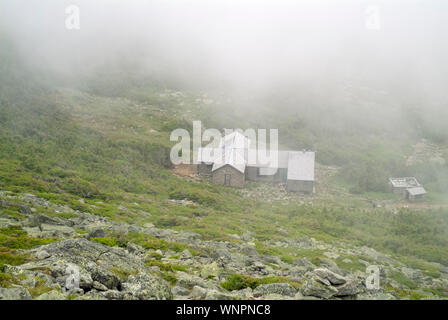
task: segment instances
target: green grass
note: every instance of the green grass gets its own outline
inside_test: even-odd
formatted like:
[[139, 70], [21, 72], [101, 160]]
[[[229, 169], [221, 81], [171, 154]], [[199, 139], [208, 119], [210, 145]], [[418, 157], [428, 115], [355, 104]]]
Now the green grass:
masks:
[[43, 294], [53, 290], [53, 288], [46, 286], [44, 280], [39, 277], [35, 277], [36, 281], [36, 285], [33, 287], [28, 288], [28, 290], [30, 294], [33, 298], [35, 298]]
[[55, 241], [55, 239], [41, 239], [28, 236], [26, 232], [19, 227], [14, 226], [12, 227], [4, 228], [0, 229], [0, 287], [7, 287], [15, 283], [15, 279], [10, 275], [3, 272], [5, 264], [14, 266], [23, 264], [31, 260], [31, 257], [26, 253], [21, 252], [20, 249], [30, 249], [38, 245], [44, 245]]
[[391, 275], [390, 273], [390, 278], [394, 280], [400, 284], [405, 286], [411, 289], [416, 289], [417, 287], [417, 286], [412, 280], [407, 277], [402, 273], [398, 271], [392, 271]]
[[259, 278], [256, 278], [245, 275], [237, 274], [233, 274], [227, 277], [226, 281], [222, 282], [221, 285], [224, 289], [231, 291], [235, 290], [239, 290], [247, 288], [251, 288], [254, 289], [259, 286], [264, 284], [281, 283], [288, 283], [297, 288], [299, 288], [302, 284], [298, 282], [294, 281], [290, 281], [289, 279], [285, 277], [271, 276]]
[[[345, 257], [340, 257], [337, 259], [335, 261], [340, 268], [347, 270], [353, 271], [358, 270], [364, 272], [365, 272], [366, 268], [366, 267], [363, 263], [359, 262], [358, 257], [354, 256], [343, 256]], [[345, 258], [351, 260], [351, 262], [344, 262]], [[361, 260], [365, 260], [364, 258]]]
[[424, 288], [424, 292], [425, 291], [429, 292], [437, 296], [444, 297], [444, 298], [448, 298], [448, 289], [445, 287], [433, 287], [431, 288]]
[[[360, 246], [364, 245], [406, 260], [433, 261], [448, 265], [448, 209], [402, 210], [396, 215], [384, 208], [373, 210], [365, 198], [375, 200], [394, 200], [396, 196], [383, 192], [388, 175], [417, 175], [435, 187], [428, 195], [428, 203], [446, 203], [448, 197], [444, 185], [446, 168], [423, 166], [405, 167], [404, 162], [413, 143], [408, 134], [388, 137], [381, 122], [378, 134], [374, 134], [375, 128], [354, 128], [348, 133], [335, 127], [322, 130], [320, 113], [295, 114], [293, 110], [272, 113], [270, 109], [262, 106], [256, 116], [238, 118], [231, 111], [241, 107], [236, 103], [227, 109], [220, 105], [206, 106], [196, 102], [198, 95], [186, 92], [184, 97], [176, 97], [155, 86], [111, 89], [98, 79], [86, 90], [71, 88], [60, 88], [42, 85], [26, 71], [15, 85], [0, 86], [0, 189], [12, 191], [16, 194], [31, 193], [55, 203], [117, 221], [143, 225], [149, 222], [158, 227], [200, 233], [205, 240], [234, 241], [228, 234], [242, 234], [248, 230], [255, 233], [257, 252], [280, 256], [286, 263], [305, 256], [318, 266], [323, 252], [266, 246], [263, 241], [278, 241], [306, 236], [330, 243], [336, 241]], [[169, 133], [175, 126], [189, 129], [192, 119], [201, 119], [207, 127], [253, 127], [282, 128], [280, 135], [281, 144], [290, 149], [308, 147], [318, 150], [318, 162], [340, 167], [338, 174], [327, 182], [344, 193], [328, 198], [310, 197], [311, 204], [294, 201], [269, 201], [244, 198], [238, 190], [177, 177], [171, 173]], [[179, 252], [188, 249], [195, 255], [202, 254], [183, 243], [169, 242], [143, 234], [131, 233], [126, 236], [117, 234], [94, 240], [113, 246], [134, 242], [146, 249]], [[8, 249], [8, 261], [13, 261], [17, 250], [48, 243], [54, 240], [31, 238], [19, 230], [0, 230], [0, 246]], [[2, 215], [17, 219], [25, 219], [19, 205], [0, 209]], [[38, 206], [37, 211], [47, 215], [70, 218], [72, 213], [59, 213]], [[168, 199], [188, 199], [196, 203], [188, 207], [173, 203]], [[437, 275], [438, 271], [426, 264], [417, 264], [428, 275]], [[342, 267], [357, 269], [361, 268], [355, 257], [352, 264], [339, 263]], [[10, 79], [6, 69], [0, 80]], [[354, 188], [357, 194], [347, 194], [350, 188]], [[279, 232], [279, 228], [286, 230], [287, 236]], [[18, 55], [11, 55], [8, 59], [18, 59]], [[20, 69], [14, 68], [14, 74], [20, 74]]]
[[117, 276], [119, 278], [123, 281], [125, 281], [128, 276], [138, 274], [138, 270], [132, 270], [116, 268], [115, 267], [110, 269], [110, 272]]
[[[430, 297], [426, 294], [416, 290], [402, 289], [386, 285], [385, 290], [391, 293], [393, 293], [401, 299], [414, 300], [419, 300], [427, 298], [429, 298]], [[441, 295], [434, 293], [435, 294], [439, 296]]]
[[4, 228], [0, 229], [0, 247], [7, 248], [11, 250], [18, 249], [30, 249], [38, 245], [43, 245], [48, 244], [56, 240], [51, 238], [37, 238], [28, 236], [26, 232], [21, 227], [15, 226]]

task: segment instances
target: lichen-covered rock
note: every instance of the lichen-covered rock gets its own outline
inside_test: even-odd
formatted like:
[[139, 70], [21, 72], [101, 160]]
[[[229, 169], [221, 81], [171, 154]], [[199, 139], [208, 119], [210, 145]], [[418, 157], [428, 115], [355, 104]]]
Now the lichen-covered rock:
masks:
[[56, 290], [52, 290], [37, 297], [36, 300], [65, 300], [67, 299], [67, 295], [62, 292], [63, 291]]
[[27, 289], [23, 288], [0, 288], [0, 300], [31, 300], [32, 298], [30, 294]]
[[50, 257], [50, 255], [47, 251], [43, 250], [39, 251], [36, 255], [36, 258], [40, 260], [46, 259], [46, 258]]
[[335, 296], [341, 297], [348, 296], [354, 296], [360, 293], [364, 288], [361, 283], [355, 280], [349, 280], [344, 284], [336, 287], [338, 292]]
[[191, 289], [195, 286], [199, 286], [205, 288], [209, 287], [208, 286], [207, 282], [203, 279], [202, 278], [195, 275], [184, 272], [178, 272], [176, 273], [177, 281], [176, 285], [190, 289]]
[[206, 289], [199, 286], [194, 286], [192, 290], [190, 295], [192, 299], [203, 299], [205, 298], [207, 294], [207, 290]]
[[342, 276], [325, 268], [319, 268], [312, 271], [319, 277], [327, 280], [333, 285], [340, 285], [346, 283], [347, 279], [346, 279]]
[[96, 228], [89, 232], [88, 237], [89, 238], [103, 238], [107, 235], [106, 234], [104, 230], [100, 228]]
[[396, 296], [395, 298], [392, 294], [381, 292], [370, 292], [372, 293], [367, 293], [359, 294], [357, 297], [358, 300], [396, 300]]
[[325, 299], [328, 299], [334, 296], [338, 293], [338, 290], [330, 284], [328, 280], [319, 277], [315, 275], [310, 278], [306, 284], [302, 289], [302, 294], [305, 296], [312, 296]]
[[213, 262], [213, 263], [205, 265], [202, 269], [201, 272], [201, 277], [205, 278], [214, 277], [218, 277], [220, 273], [220, 269], [216, 262]]
[[228, 261], [232, 258], [230, 253], [225, 249], [216, 249], [218, 250], [214, 250], [211, 254], [211, 258], [215, 260], [216, 260], [220, 259], [224, 261]]
[[85, 268], [90, 274], [93, 281], [97, 282], [103, 285], [107, 288], [110, 289], [115, 289], [119, 287], [121, 282], [119, 278], [116, 275], [104, 268], [100, 267], [94, 263], [93, 262], [89, 262], [85, 267]]
[[172, 289], [172, 292], [174, 296], [188, 296], [190, 293], [191, 292], [187, 289], [183, 287], [178, 286], [174, 286]]
[[267, 284], [261, 285], [256, 288], [253, 293], [256, 297], [269, 295], [276, 294], [284, 296], [288, 296], [292, 297], [296, 295], [297, 291], [294, 287], [287, 283], [273, 283], [271, 284]]
[[122, 285], [122, 289], [126, 296], [131, 296], [136, 298], [140, 300], [165, 300], [172, 299], [173, 297], [170, 287], [166, 281], [162, 279], [149, 274], [143, 274], [139, 274], [134, 276], [129, 276], [127, 280]]

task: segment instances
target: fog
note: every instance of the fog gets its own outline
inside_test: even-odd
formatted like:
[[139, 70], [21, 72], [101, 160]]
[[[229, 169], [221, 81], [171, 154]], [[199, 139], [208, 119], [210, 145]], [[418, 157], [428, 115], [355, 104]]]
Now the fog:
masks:
[[[42, 68], [68, 75], [85, 75], [97, 68], [112, 68], [120, 65], [153, 77], [179, 81], [187, 87], [193, 86], [201, 88], [224, 88], [235, 91], [293, 89], [305, 85], [337, 90], [341, 83], [372, 86], [385, 90], [398, 87], [429, 98], [446, 100], [444, 86], [448, 79], [447, 62], [448, 4], [444, 1], [424, 0], [352, 1], [298, 0], [294, 1], [218, 0], [164, 1], [136, 0], [55, 1], [51, 0], [1, 0], [0, 5], [0, 23], [2, 34], [12, 40], [26, 59]], [[80, 8], [80, 30], [67, 30], [65, 23], [68, 16], [65, 11], [72, 3]], [[379, 12], [377, 28], [365, 27], [372, 15], [371, 7]]]

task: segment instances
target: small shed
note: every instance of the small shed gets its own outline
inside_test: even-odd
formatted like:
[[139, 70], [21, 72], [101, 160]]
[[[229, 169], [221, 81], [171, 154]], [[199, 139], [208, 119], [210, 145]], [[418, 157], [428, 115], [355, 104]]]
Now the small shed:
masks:
[[389, 181], [389, 185], [391, 192], [398, 194], [401, 194], [406, 195], [407, 189], [412, 188], [421, 187], [420, 183], [419, 183], [415, 177], [404, 177], [400, 178], [390, 178]]
[[290, 152], [288, 161], [287, 184], [287, 190], [291, 191], [309, 193], [313, 193], [314, 186], [315, 162], [315, 152], [307, 151], [297, 152]]
[[235, 187], [243, 187], [245, 183], [245, 171], [246, 167], [244, 157], [238, 149], [233, 149], [229, 150], [224, 150], [223, 153], [222, 160], [214, 163], [212, 169], [212, 181], [214, 184], [218, 184]]
[[406, 199], [411, 200], [411, 201], [416, 200], [423, 199], [426, 193], [426, 190], [422, 187], [412, 187], [414, 188], [410, 188], [406, 189]]

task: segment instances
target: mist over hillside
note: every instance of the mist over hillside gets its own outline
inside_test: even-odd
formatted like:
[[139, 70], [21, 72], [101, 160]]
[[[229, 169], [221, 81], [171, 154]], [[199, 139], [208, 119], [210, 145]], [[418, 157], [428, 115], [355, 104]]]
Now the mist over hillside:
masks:
[[[120, 90], [150, 83], [173, 88], [188, 89], [231, 97], [240, 109], [280, 108], [306, 116], [314, 109], [329, 127], [339, 127], [343, 130], [355, 123], [366, 128], [396, 129], [397, 135], [411, 125], [414, 129], [434, 131], [424, 134], [446, 142], [446, 136], [441, 128], [448, 117], [446, 105], [448, 101], [444, 85], [448, 78], [447, 62], [447, 18], [446, 4], [442, 1], [378, 1], [374, 7], [378, 8], [380, 28], [375, 31], [366, 27], [370, 3], [366, 1], [342, 1], [336, 5], [328, 1], [206, 1], [138, 1], [127, 3], [120, 1], [57, 1], [3, 1], [0, 9], [2, 33], [18, 51], [24, 61], [38, 68], [41, 72], [59, 76], [55, 81], [63, 82], [72, 81], [89, 89], [96, 88], [107, 94], [120, 94]], [[66, 30], [65, 25], [65, 9], [70, 3], [80, 7], [80, 30]]]

